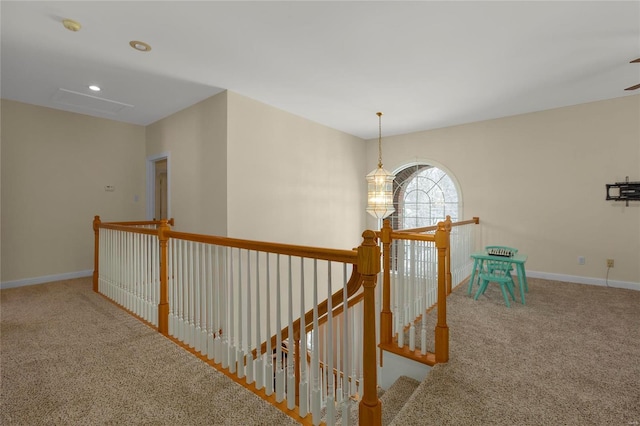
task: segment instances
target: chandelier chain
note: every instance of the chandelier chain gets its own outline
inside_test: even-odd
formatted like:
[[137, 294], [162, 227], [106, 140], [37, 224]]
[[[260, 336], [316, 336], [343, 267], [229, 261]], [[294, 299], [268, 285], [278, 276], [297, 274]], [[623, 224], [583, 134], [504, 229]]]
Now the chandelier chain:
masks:
[[378, 167], [381, 168], [383, 167], [382, 160], [381, 138], [381, 117], [383, 114], [382, 112], [378, 112], [377, 114], [379, 118], [379, 156]]

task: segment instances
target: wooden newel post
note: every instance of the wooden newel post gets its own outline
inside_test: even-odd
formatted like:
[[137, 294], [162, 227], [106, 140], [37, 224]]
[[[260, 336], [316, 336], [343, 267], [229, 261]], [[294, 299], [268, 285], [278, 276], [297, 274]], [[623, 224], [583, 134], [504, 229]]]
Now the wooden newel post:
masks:
[[363, 275], [364, 289], [363, 342], [363, 384], [364, 388], [362, 400], [359, 405], [359, 424], [376, 426], [381, 425], [381, 402], [377, 396], [377, 367], [376, 356], [377, 348], [375, 324], [375, 293], [376, 277], [380, 270], [380, 249], [376, 240], [375, 232], [368, 230], [363, 233], [364, 242], [358, 249], [358, 270]]
[[446, 304], [447, 292], [446, 283], [447, 279], [446, 262], [447, 251], [449, 246], [449, 240], [450, 222], [448, 228], [446, 222], [439, 222], [435, 237], [436, 246], [438, 254], [438, 275], [437, 316], [437, 323], [435, 331], [435, 347], [436, 363], [443, 363], [448, 362], [449, 356], [449, 331], [446, 319]]
[[163, 219], [158, 229], [158, 234], [160, 246], [160, 301], [158, 307], [158, 331], [164, 335], [168, 335], [169, 306], [168, 301], [168, 238], [167, 232], [170, 230], [167, 219]]
[[392, 341], [392, 326], [393, 316], [390, 305], [391, 297], [391, 286], [390, 282], [391, 262], [391, 234], [392, 230], [390, 220], [386, 218], [383, 223], [383, 227], [380, 232], [383, 249], [383, 304], [380, 316], [380, 344], [390, 344]]
[[99, 292], [99, 239], [99, 227], [101, 223], [100, 217], [96, 215], [93, 220], [94, 240], [94, 261], [93, 284], [93, 292]]
[[446, 276], [447, 282], [446, 280], [447, 295], [451, 294], [452, 290], [452, 285], [451, 262], [451, 253], [450, 238], [450, 234], [452, 227], [451, 217], [447, 214], [445, 222], [445, 229], [447, 233], [447, 246], [445, 267], [446, 269]]

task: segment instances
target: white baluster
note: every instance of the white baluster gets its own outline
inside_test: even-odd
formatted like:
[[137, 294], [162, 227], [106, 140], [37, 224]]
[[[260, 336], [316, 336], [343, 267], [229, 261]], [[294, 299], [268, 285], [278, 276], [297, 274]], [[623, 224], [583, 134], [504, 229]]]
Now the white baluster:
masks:
[[[133, 233], [128, 233], [128, 238], [129, 242], [128, 246], [129, 252], [129, 270], [128, 274], [129, 284], [131, 290], [130, 297], [130, 310], [137, 302], [137, 298], [136, 294], [138, 289], [138, 286], [135, 277], [135, 268], [137, 260], [139, 253], [135, 249], [135, 239], [140, 235]], [[157, 317], [155, 320], [157, 321]]]
[[296, 391], [295, 386], [295, 367], [294, 363], [295, 359], [295, 345], [293, 323], [293, 294], [292, 271], [292, 259], [290, 255], [288, 257], [288, 342], [287, 365], [287, 407], [291, 410], [295, 408], [295, 395]]
[[246, 381], [248, 385], [254, 382], [254, 364], [253, 355], [251, 347], [252, 338], [252, 318], [251, 314], [252, 310], [251, 285], [251, 270], [250, 251], [247, 251], [247, 299], [246, 306], [247, 316], [246, 359]]
[[312, 347], [311, 368], [312, 380], [311, 401], [312, 423], [316, 426], [320, 424], [321, 399], [320, 380], [319, 353], [319, 337], [318, 314], [318, 283], [317, 279], [318, 275], [317, 268], [317, 260], [314, 258], [313, 265], [313, 319], [312, 338], [313, 342]]
[[139, 284], [137, 281], [137, 266], [140, 259], [140, 255], [137, 249], [136, 242], [140, 234], [130, 233], [130, 242], [131, 258], [130, 271], [129, 275], [132, 292], [132, 297], [131, 297], [133, 309], [129, 308], [135, 313], [135, 307], [138, 301], [139, 297]]
[[261, 310], [260, 308], [261, 304], [260, 271], [260, 259], [259, 252], [256, 251], [255, 261], [256, 267], [256, 316], [255, 320], [256, 338], [256, 350], [255, 373], [256, 389], [261, 390], [264, 386], [264, 370], [263, 363], [264, 357], [261, 351]]
[[118, 272], [118, 279], [117, 284], [118, 292], [117, 296], [118, 304], [122, 306], [124, 303], [123, 277], [124, 272], [124, 268], [123, 237], [123, 232], [117, 232], [118, 239], [118, 243], [117, 247], [118, 255], [118, 266], [117, 264]]
[[151, 276], [152, 278], [146, 290], [146, 294], [143, 317], [150, 321], [152, 324], [157, 326], [157, 312], [154, 316], [153, 310], [154, 310], [153, 304], [156, 288], [159, 288], [159, 272], [157, 266], [157, 261], [159, 258], [159, 253], [158, 240], [152, 236], [148, 236], [151, 246], [151, 257], [149, 260], [151, 267]]
[[405, 252], [405, 244], [402, 239], [398, 244], [398, 268], [397, 293], [397, 308], [396, 315], [398, 319], [397, 335], [398, 345], [399, 348], [404, 348], [404, 292], [406, 277], [406, 272], [405, 267], [406, 263]]
[[221, 247], [216, 245], [214, 248], [214, 257], [213, 261], [214, 267], [214, 280], [215, 296], [213, 302], [216, 313], [214, 320], [213, 332], [214, 336], [213, 345], [214, 359], [217, 364], [222, 364], [222, 340], [220, 336], [222, 328], [223, 316], [223, 308], [226, 302], [223, 293], [223, 288], [225, 281], [221, 260], [222, 252]]
[[202, 350], [200, 335], [202, 331], [201, 326], [201, 314], [200, 305], [203, 295], [201, 294], [200, 263], [200, 243], [191, 242], [194, 249], [194, 263], [193, 267], [194, 277], [194, 287], [193, 285], [194, 293], [193, 295], [194, 299], [193, 307], [194, 311], [193, 313], [194, 323], [194, 335], [193, 346], [196, 352], [201, 352]]
[[235, 311], [234, 300], [235, 286], [233, 274], [233, 249], [229, 248], [229, 272], [230, 276], [229, 283], [229, 324], [228, 331], [229, 335], [228, 360], [230, 373], [236, 373], [236, 349], [235, 344], [236, 340], [235, 323], [235, 317], [234, 319]]
[[308, 388], [307, 367], [307, 348], [305, 315], [306, 311], [305, 304], [305, 290], [304, 258], [300, 258], [300, 356], [299, 354], [300, 366], [299, 403], [299, 413], [301, 417], [305, 418], [309, 411]]
[[350, 346], [349, 341], [349, 307], [348, 309], [347, 276], [346, 265], [345, 263], [343, 274], [343, 303], [344, 309], [342, 315], [343, 354], [342, 359], [343, 359], [342, 374], [342, 409], [341, 413], [342, 423], [343, 426], [350, 426], [350, 406], [349, 387], [348, 374], [350, 370], [350, 358], [349, 347], [355, 345], [354, 341]]
[[335, 379], [336, 383], [335, 396], [335, 400], [337, 404], [341, 404], [343, 399], [342, 390], [342, 381], [341, 372], [343, 371], [341, 367], [341, 325], [342, 315], [335, 318], [338, 323], [336, 327], [336, 334], [335, 339], [336, 343], [335, 354], [336, 361], [335, 368]]
[[129, 309], [129, 293], [128, 268], [129, 255], [128, 250], [128, 232], [122, 232], [122, 271], [122, 286], [123, 290], [122, 297], [122, 304], [125, 308]]
[[215, 358], [215, 346], [214, 342], [215, 332], [214, 328], [216, 323], [217, 308], [215, 302], [217, 300], [218, 296], [216, 291], [218, 283], [216, 271], [214, 269], [214, 263], [212, 257], [212, 253], [213, 249], [210, 243], [207, 247], [207, 271], [206, 275], [207, 279], [205, 280], [208, 291], [207, 302], [208, 321], [207, 334], [207, 358], [210, 360]]
[[183, 309], [184, 297], [184, 289], [183, 291], [184, 282], [183, 269], [184, 261], [183, 240], [175, 240], [176, 274], [176, 294], [175, 307], [174, 311], [176, 316], [175, 331], [175, 336], [179, 341], [184, 342], [184, 329], [183, 325], [184, 319]]
[[229, 367], [229, 362], [228, 358], [229, 350], [229, 343], [228, 339], [229, 335], [229, 312], [228, 308], [229, 304], [229, 294], [228, 290], [229, 286], [228, 261], [227, 263], [228, 253], [228, 249], [225, 247], [221, 247], [219, 255], [221, 256], [219, 262], [222, 270], [221, 291], [221, 298], [222, 302], [220, 305], [220, 328], [221, 332], [220, 353], [219, 359], [222, 366], [225, 369]]
[[335, 387], [334, 364], [333, 335], [333, 322], [332, 287], [332, 274], [331, 267], [332, 263], [328, 262], [327, 308], [326, 339], [327, 354], [325, 357], [325, 361], [327, 373], [327, 389], [326, 412], [327, 425], [332, 426], [335, 422]]
[[242, 264], [242, 250], [238, 249], [238, 282], [237, 286], [238, 292], [238, 320], [237, 357], [237, 375], [240, 379], [245, 377], [245, 358], [244, 347], [245, 345], [243, 329], [244, 325], [244, 309], [243, 309], [245, 302], [243, 295]]
[[194, 262], [193, 247], [194, 243], [190, 241], [187, 241], [188, 247], [187, 256], [188, 260], [187, 267], [188, 277], [187, 284], [187, 307], [186, 311], [187, 315], [187, 330], [186, 328], [187, 336], [186, 343], [190, 348], [194, 347], [195, 324], [194, 317], [195, 311], [194, 307], [195, 303], [194, 292], [195, 294], [194, 281]]
[[106, 236], [105, 239], [106, 246], [105, 259], [108, 259], [107, 267], [105, 270], [106, 279], [105, 282], [105, 292], [108, 297], [113, 300], [113, 295], [112, 291], [113, 287], [113, 266], [114, 262], [113, 247], [113, 232], [110, 230], [103, 230]]
[[200, 307], [200, 333], [199, 337], [200, 343], [200, 352], [203, 356], [208, 354], [207, 345], [208, 317], [210, 314], [208, 310], [208, 301], [209, 297], [208, 282], [210, 282], [209, 277], [207, 274], [207, 245], [201, 243], [199, 248], [200, 266], [200, 301], [199, 299]]
[[[363, 353], [362, 344], [358, 346], [358, 371], [358, 393], [361, 399], [363, 395], [363, 382], [364, 384], [363, 375]], [[363, 303], [358, 303], [358, 317], [361, 321], [364, 316], [364, 311]], [[360, 336], [358, 342], [363, 342], [363, 334], [364, 330], [362, 326]]]
[[168, 257], [169, 255], [168, 264], [168, 297], [169, 309], [168, 326], [168, 330], [169, 336], [174, 336], [174, 309], [175, 297], [174, 291], [175, 287], [174, 276], [175, 267], [174, 262], [174, 245], [175, 239], [170, 239], [168, 242]]
[[119, 283], [118, 280], [118, 260], [119, 253], [117, 252], [118, 232], [111, 230], [111, 268], [110, 275], [111, 279], [110, 292], [110, 297], [114, 302], [118, 302], [117, 298], [118, 294], [117, 292]]
[[408, 306], [409, 310], [407, 319], [410, 321], [409, 336], [409, 348], [412, 353], [415, 349], [415, 320], [416, 316], [415, 307], [416, 286], [418, 285], [417, 280], [417, 273], [418, 263], [416, 245], [415, 241], [412, 240], [410, 245], [411, 259], [411, 276], [408, 291]]
[[284, 371], [282, 367], [282, 345], [281, 332], [282, 328], [281, 323], [281, 314], [282, 310], [281, 305], [280, 271], [280, 255], [278, 254], [276, 258], [277, 259], [276, 290], [276, 309], [277, 313], [276, 318], [276, 390], [276, 400], [278, 403], [284, 401], [284, 387], [285, 383]]
[[115, 269], [115, 289], [116, 291], [114, 295], [116, 302], [120, 305], [122, 305], [122, 288], [121, 290], [122, 282], [122, 267], [121, 263], [122, 259], [122, 249], [121, 242], [122, 236], [120, 231], [116, 231], [116, 243], [114, 249], [117, 257], [115, 259], [116, 261], [114, 265]]
[[264, 355], [265, 359], [265, 392], [268, 397], [273, 394], [274, 375], [273, 356], [271, 342], [272, 331], [271, 330], [271, 319], [272, 315], [271, 310], [271, 292], [270, 288], [271, 284], [270, 275], [270, 264], [269, 253], [265, 253], [266, 261], [266, 328], [266, 350]]
[[358, 355], [359, 353], [358, 346], [361, 346], [359, 336], [359, 331], [360, 324], [358, 320], [362, 319], [357, 317], [359, 303], [353, 307], [349, 312], [351, 316], [350, 322], [352, 323], [351, 330], [352, 335], [351, 340], [353, 343], [353, 348], [350, 361], [351, 367], [350, 371], [349, 392], [350, 396], [355, 397], [357, 396], [357, 373]]
[[136, 234], [133, 241], [133, 251], [135, 254], [135, 280], [138, 291], [137, 309], [140, 315], [148, 321], [147, 317], [143, 316], [148, 313], [147, 308], [147, 294], [150, 289], [146, 282], [144, 280], [142, 275], [145, 266], [149, 259], [145, 255], [142, 249], [146, 235]]

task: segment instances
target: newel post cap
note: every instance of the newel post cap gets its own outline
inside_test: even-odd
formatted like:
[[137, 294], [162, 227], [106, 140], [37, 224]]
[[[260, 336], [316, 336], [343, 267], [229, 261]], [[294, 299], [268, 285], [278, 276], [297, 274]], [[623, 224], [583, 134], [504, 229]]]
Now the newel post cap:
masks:
[[380, 249], [377, 242], [375, 231], [367, 230], [362, 233], [363, 243], [358, 248], [358, 269], [361, 274], [366, 275], [377, 275], [380, 271]]

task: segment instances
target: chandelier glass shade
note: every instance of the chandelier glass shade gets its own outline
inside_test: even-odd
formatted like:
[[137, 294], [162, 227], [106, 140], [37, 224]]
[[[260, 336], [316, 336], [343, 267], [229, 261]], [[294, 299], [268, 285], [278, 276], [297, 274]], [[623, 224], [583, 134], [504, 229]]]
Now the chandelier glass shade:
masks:
[[395, 176], [383, 168], [381, 148], [381, 120], [382, 112], [378, 112], [379, 122], [379, 138], [378, 142], [379, 154], [378, 167], [369, 173], [366, 177], [368, 186], [367, 197], [367, 206], [366, 211], [374, 217], [382, 219], [392, 214], [395, 210], [393, 203], [393, 183]]

